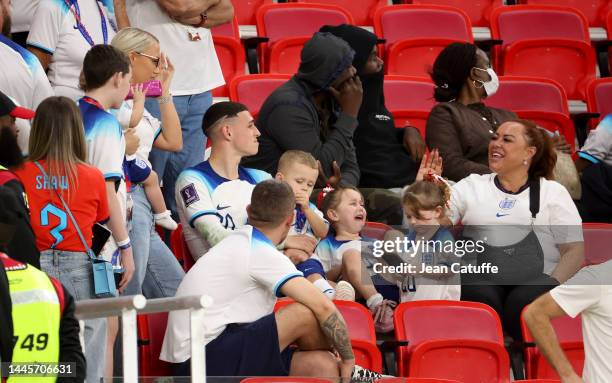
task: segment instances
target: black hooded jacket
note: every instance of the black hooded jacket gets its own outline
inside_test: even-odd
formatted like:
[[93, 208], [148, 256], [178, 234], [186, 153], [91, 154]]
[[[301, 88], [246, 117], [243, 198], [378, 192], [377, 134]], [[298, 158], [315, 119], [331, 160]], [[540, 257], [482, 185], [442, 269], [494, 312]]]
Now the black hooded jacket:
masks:
[[359, 187], [385, 188], [402, 187], [413, 182], [419, 166], [412, 159], [403, 144], [404, 130], [413, 128], [396, 129], [392, 114], [386, 109], [383, 89], [384, 85], [384, 69], [373, 75], [361, 75], [363, 69], [373, 48], [377, 42], [377, 36], [359, 27], [344, 24], [337, 26], [324, 26], [320, 31], [331, 33], [345, 40], [355, 52], [353, 64], [360, 76], [363, 88], [363, 99], [358, 118], [359, 123], [353, 139], [356, 149], [357, 158], [361, 174]]
[[325, 99], [325, 108], [319, 109], [313, 98], [315, 94], [326, 90], [353, 61], [354, 52], [346, 42], [328, 33], [315, 33], [302, 49], [300, 66], [297, 74], [271, 94], [263, 104], [257, 121], [257, 126], [261, 133], [258, 155], [247, 158], [243, 161], [243, 165], [267, 171], [273, 175], [276, 171], [279, 158], [287, 150], [301, 150], [310, 153], [320, 161], [326, 174], [332, 176], [332, 162], [336, 161], [341, 169], [343, 184], [357, 185], [359, 181], [359, 171], [353, 141], [353, 134], [357, 125], [356, 119], [344, 113], [331, 95]]

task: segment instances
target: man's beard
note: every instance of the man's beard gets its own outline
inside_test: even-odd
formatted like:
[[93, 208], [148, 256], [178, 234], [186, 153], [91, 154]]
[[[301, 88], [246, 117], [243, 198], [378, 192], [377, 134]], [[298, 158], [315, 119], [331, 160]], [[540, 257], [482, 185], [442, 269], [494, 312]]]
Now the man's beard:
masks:
[[0, 165], [1, 165], [7, 168], [13, 168], [17, 167], [22, 164], [23, 159], [23, 155], [19, 147], [18, 143], [17, 138], [13, 133], [10, 127], [6, 126], [0, 126]]
[[7, 10], [4, 10], [3, 24], [1, 33], [5, 36], [9, 38], [11, 38], [11, 27], [12, 23], [10, 15], [7, 12]]

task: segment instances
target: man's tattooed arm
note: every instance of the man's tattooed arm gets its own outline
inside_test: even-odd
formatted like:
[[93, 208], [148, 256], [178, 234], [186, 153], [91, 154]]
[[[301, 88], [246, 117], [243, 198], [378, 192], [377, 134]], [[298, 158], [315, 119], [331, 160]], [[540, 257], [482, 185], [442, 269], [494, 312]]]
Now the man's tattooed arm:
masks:
[[336, 350], [343, 361], [354, 359], [354, 356], [347, 329], [345, 322], [337, 310], [327, 318], [321, 326], [323, 332], [331, 344]]

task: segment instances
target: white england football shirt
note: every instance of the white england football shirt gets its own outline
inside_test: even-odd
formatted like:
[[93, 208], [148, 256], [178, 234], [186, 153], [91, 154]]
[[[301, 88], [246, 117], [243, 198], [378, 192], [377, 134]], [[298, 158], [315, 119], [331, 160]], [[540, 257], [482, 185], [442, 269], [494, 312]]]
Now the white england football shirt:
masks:
[[[531, 232], [531, 215], [529, 201], [529, 187], [518, 194], [509, 194], [499, 189], [495, 184], [495, 174], [478, 175], [472, 174], [455, 184], [452, 189], [449, 216], [454, 225], [460, 221], [465, 226], [464, 235], [475, 240], [485, 240], [490, 246], [507, 246], [518, 242]], [[534, 229], [544, 253], [544, 273], [550, 274], [559, 262], [560, 254], [557, 245], [567, 243], [583, 241], [581, 218], [571, 197], [564, 186], [554, 181], [541, 179], [540, 188], [540, 209], [534, 222]]]
[[[10, 70], [4, 70], [0, 71], [0, 90], [11, 98], [19, 105], [30, 109], [35, 110], [42, 101], [46, 98], [54, 95], [46, 75], [39, 61], [33, 54], [6, 37], [0, 34], [0, 68], [10, 68]], [[26, 120], [17, 119], [18, 135], [18, 142], [23, 153], [27, 155], [30, 127], [30, 122]]]
[[[81, 32], [76, 27], [76, 19], [64, 0], [41, 0], [35, 14], [27, 41], [28, 44], [52, 55], [52, 59], [48, 71], [48, 76], [56, 95], [66, 96], [76, 101], [83, 95], [78, 85], [84, 57], [91, 47]], [[82, 23], [91, 37], [94, 44], [103, 44], [105, 41], [103, 37], [103, 26], [105, 23], [107, 36], [106, 43], [110, 43], [115, 34], [112, 22], [113, 0], [78, 0], [78, 6]], [[100, 17], [100, 8], [104, 16]], [[75, 0], [69, 0], [71, 4]]]
[[[133, 0], [127, 3], [127, 11], [132, 26], [143, 29], [153, 34], [159, 39], [162, 51], [166, 53], [176, 68], [172, 83], [172, 94], [176, 96], [199, 94], [208, 91], [225, 84], [218, 58], [215, 49], [210, 30], [206, 28], [193, 28], [179, 23], [170, 18], [159, 6], [156, 1], [146, 0]], [[200, 37], [200, 41], [190, 41], [189, 32], [197, 32]]]
[[18, 32], [26, 32], [30, 30], [31, 23], [38, 5], [39, 0], [11, 0], [11, 10], [12, 14], [11, 19], [12, 23], [11, 32], [15, 33]]
[[[148, 158], [154, 143], [157, 138], [161, 133], [161, 123], [158, 119], [154, 117], [145, 109], [142, 117], [135, 129], [136, 134], [140, 139], [138, 148], [135, 154], [137, 158], [145, 162], [150, 167], [152, 167]], [[126, 100], [118, 110], [114, 109], [110, 111], [118, 120], [123, 130], [128, 129], [133, 107], [133, 100]]]
[[[247, 225], [221, 241], [190, 269], [177, 289], [176, 297], [199, 295], [207, 295], [213, 298], [213, 305], [207, 309], [204, 318], [206, 344], [217, 338], [224, 330], [229, 323], [251, 323], [273, 312], [277, 297], [281, 296], [280, 289], [290, 279], [303, 276], [295, 267], [288, 258], [277, 250], [273, 243], [254, 227]], [[189, 312], [184, 310], [170, 312], [160, 359], [178, 364], [190, 358]]]
[[568, 315], [573, 318], [581, 313], [585, 353], [585, 361], [583, 373], [584, 381], [590, 383], [607, 383], [612, 382], [612, 331], [612, 261], [608, 261], [602, 264], [585, 267], [564, 284], [551, 290], [551, 296]]
[[[311, 226], [306, 217], [299, 207], [300, 206], [296, 206], [295, 210], [294, 219], [291, 226], [288, 236], [295, 235], [308, 235], [314, 238], [316, 238], [313, 231]], [[312, 203], [309, 202], [310, 209], [318, 216], [322, 218], [324, 217], [323, 213]], [[328, 225], [328, 223], [324, 218], [324, 220]]]
[[246, 207], [250, 204], [252, 191], [256, 184], [272, 177], [267, 173], [259, 170], [239, 167], [239, 178], [235, 180], [229, 180], [218, 175], [212, 168], [209, 162], [205, 161], [180, 173], [176, 183], [176, 202], [186, 241], [193, 257], [197, 259], [206, 253], [214, 244], [210, 244], [198, 231], [195, 227], [196, 220], [211, 217], [215, 218], [207, 230], [223, 230], [229, 232], [242, 227], [247, 223]]

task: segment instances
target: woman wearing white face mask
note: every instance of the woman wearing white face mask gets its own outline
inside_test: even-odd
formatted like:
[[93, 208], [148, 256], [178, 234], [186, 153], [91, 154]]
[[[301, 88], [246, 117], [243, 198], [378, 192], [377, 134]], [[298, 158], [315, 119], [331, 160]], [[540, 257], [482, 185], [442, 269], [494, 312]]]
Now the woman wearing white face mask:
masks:
[[489, 57], [474, 45], [469, 43], [452, 43], [443, 50], [436, 59], [431, 76], [436, 86], [433, 98], [440, 103], [432, 109], [427, 123], [426, 140], [430, 149], [437, 148], [445, 161], [444, 176], [454, 181], [458, 181], [472, 174], [486, 174], [491, 172], [488, 166], [487, 148], [493, 134], [503, 122], [518, 118], [513, 112], [505, 110], [487, 107], [482, 101], [496, 92], [499, 86], [499, 81], [495, 72], [490, 66]]

